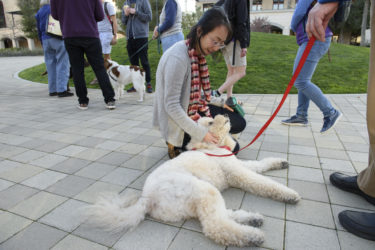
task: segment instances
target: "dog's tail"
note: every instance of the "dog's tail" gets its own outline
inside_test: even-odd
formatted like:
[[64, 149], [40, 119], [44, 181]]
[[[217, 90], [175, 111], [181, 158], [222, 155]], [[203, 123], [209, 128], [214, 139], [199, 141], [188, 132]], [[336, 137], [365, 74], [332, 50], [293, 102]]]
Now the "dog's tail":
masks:
[[106, 194], [100, 196], [95, 204], [90, 206], [86, 207], [84, 213], [88, 220], [87, 222], [93, 225], [115, 233], [124, 230], [132, 229], [136, 227], [140, 222], [144, 220], [147, 212], [148, 203], [148, 199], [143, 197], [137, 197], [133, 195], [122, 197], [117, 194]]

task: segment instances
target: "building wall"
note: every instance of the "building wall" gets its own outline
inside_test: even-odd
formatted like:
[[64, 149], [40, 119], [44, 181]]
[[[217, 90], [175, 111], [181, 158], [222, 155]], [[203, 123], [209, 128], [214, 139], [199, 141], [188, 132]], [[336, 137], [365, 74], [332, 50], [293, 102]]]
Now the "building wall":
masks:
[[18, 11], [19, 9], [17, 5], [17, 0], [2, 0], [6, 22], [6, 28], [0, 28], [0, 48], [5, 48], [8, 43], [3, 41], [10, 39], [12, 42], [12, 47], [17, 48], [21, 47], [25, 48], [34, 49], [35, 47], [35, 43], [33, 39], [28, 39], [21, 29], [21, 15], [14, 15], [12, 20], [12, 15], [7, 12]]

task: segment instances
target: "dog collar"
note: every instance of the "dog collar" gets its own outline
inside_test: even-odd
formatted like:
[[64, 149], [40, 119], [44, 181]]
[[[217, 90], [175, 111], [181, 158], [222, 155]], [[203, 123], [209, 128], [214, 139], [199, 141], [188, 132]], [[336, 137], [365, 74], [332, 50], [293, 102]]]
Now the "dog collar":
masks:
[[[228, 147], [230, 146], [221, 146], [218, 148], [222, 148], [227, 150], [231, 152], [232, 152], [230, 148]], [[196, 148], [192, 148], [191, 150], [198, 150]]]
[[113, 77], [110, 70], [108, 71], [109, 73], [108, 74], [111, 79], [117, 82], [117, 80], [118, 79], [114, 78], [114, 75]]

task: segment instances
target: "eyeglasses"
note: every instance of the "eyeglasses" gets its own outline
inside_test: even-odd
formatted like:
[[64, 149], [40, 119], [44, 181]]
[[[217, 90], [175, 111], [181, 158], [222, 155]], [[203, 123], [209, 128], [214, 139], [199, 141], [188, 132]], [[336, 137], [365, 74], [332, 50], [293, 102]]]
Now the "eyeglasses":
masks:
[[225, 43], [223, 42], [219, 42], [213, 39], [209, 36], [209, 37], [211, 41], [213, 46], [215, 47], [219, 47], [219, 49], [221, 49], [225, 47]]

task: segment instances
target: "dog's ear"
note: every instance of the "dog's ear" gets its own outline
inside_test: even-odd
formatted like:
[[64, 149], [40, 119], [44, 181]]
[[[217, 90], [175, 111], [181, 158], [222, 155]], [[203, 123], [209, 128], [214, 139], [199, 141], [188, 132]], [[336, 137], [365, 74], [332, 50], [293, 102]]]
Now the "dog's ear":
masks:
[[113, 74], [117, 77], [119, 77], [120, 73], [118, 70], [118, 66], [114, 67], [111, 69], [111, 70]]

